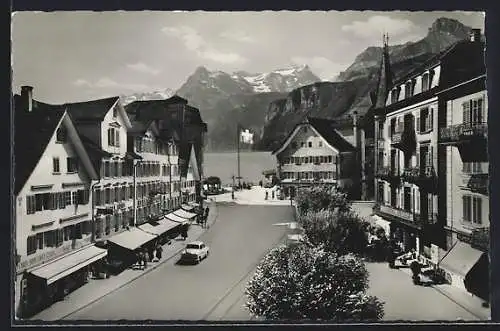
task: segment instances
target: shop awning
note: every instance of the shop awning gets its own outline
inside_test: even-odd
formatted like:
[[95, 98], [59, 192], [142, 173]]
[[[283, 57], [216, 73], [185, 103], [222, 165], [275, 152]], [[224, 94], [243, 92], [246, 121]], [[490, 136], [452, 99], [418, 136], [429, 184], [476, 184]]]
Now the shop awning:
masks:
[[107, 254], [107, 250], [99, 248], [93, 245], [91, 245], [77, 251], [64, 256], [54, 261], [50, 262], [30, 271], [31, 274], [41, 278], [46, 279], [48, 285], [76, 271], [81, 269], [86, 266], [105, 257]]
[[188, 219], [181, 217], [173, 213], [172, 213], [165, 215], [165, 217], [175, 222], [183, 224], [188, 223], [189, 221]]
[[156, 238], [157, 236], [133, 227], [128, 230], [124, 231], [108, 239], [108, 241], [113, 243], [117, 245], [130, 250], [134, 250], [138, 248], [144, 244]]
[[459, 240], [451, 250], [443, 259], [440, 263], [440, 267], [446, 270], [462, 276], [466, 276], [469, 271], [476, 263], [484, 252], [473, 248], [468, 244], [460, 241]]
[[186, 211], [182, 209], [177, 209], [179, 210], [174, 211], [174, 214], [180, 217], [187, 219], [191, 219], [197, 216], [197, 214]]
[[182, 203], [181, 208], [186, 211], [191, 212], [195, 207], [189, 204], [183, 204]]
[[200, 206], [200, 204], [195, 202], [190, 202], [187, 204], [195, 208], [201, 207]]
[[140, 225], [138, 228], [142, 230], [151, 234], [157, 235], [161, 235], [175, 227], [179, 226], [179, 223], [168, 219], [163, 218], [163, 219], [153, 223], [148, 223]]

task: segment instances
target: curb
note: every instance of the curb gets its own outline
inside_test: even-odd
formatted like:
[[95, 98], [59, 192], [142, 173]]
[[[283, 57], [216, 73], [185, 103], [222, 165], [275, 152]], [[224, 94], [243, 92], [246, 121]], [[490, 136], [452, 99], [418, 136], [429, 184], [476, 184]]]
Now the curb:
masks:
[[[184, 248], [182, 247], [174, 252], [172, 255], [167, 258], [165, 258], [162, 262], [155, 265], [150, 268], [139, 274], [135, 277], [131, 279], [99, 297], [86, 304], [71, 312], [63, 316], [58, 318], [57, 320], [61, 320], [73, 314], [82, 310], [96, 302], [120, 289], [141, 277], [151, 272], [168, 261], [172, 259], [178, 255]], [[216, 222], [218, 216], [218, 212], [217, 212], [213, 221], [211, 225], [204, 229], [198, 236], [194, 237], [194, 240], [197, 240], [199, 238]]]

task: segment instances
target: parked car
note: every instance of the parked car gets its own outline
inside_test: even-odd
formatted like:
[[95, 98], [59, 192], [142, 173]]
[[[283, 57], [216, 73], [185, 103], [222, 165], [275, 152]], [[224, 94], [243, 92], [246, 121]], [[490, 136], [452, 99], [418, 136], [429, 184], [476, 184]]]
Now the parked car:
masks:
[[209, 247], [204, 243], [200, 241], [195, 241], [186, 245], [186, 247], [182, 253], [181, 257], [181, 261], [188, 262], [196, 263], [200, 263], [202, 259], [208, 257], [209, 253]]

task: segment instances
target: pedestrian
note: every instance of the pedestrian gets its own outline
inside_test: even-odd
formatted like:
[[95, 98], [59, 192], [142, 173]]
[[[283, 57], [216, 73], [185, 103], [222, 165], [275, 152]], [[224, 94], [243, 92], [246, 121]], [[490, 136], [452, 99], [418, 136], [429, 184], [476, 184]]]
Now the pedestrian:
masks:
[[162, 250], [163, 250], [161, 245], [158, 245], [156, 249], [156, 256], [159, 262], [161, 260], [162, 254]]
[[259, 186], [262, 187], [263, 185], [263, 183], [261, 179], [259, 182]]
[[143, 258], [144, 264], [144, 268], [147, 268], [148, 262], [148, 253], [146, 249], [144, 249], [144, 254], [143, 252], [144, 260]]
[[273, 189], [272, 194], [272, 200], [274, 200], [275, 196], [275, 192]]
[[153, 261], [154, 257], [154, 249], [153, 247], [149, 247], [148, 250], [148, 261], [151, 262]]
[[268, 191], [266, 191], [265, 194], [265, 200], [268, 200]]
[[142, 269], [143, 267], [143, 260], [142, 251], [138, 251], [136, 255], [137, 259], [137, 263], [139, 267], [139, 269]]

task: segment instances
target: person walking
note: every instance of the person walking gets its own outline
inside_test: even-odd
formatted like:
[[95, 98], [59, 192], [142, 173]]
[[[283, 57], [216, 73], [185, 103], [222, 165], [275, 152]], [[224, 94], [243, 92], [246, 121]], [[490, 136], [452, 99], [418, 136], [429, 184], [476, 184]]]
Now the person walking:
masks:
[[143, 252], [143, 261], [144, 269], [146, 269], [148, 264], [148, 256], [147, 252], [148, 253], [146, 249], [144, 249]]
[[272, 200], [274, 200], [275, 196], [275, 192], [273, 189], [272, 194]]
[[162, 252], [163, 250], [161, 245], [158, 245], [156, 248], [156, 256], [158, 260], [159, 261], [160, 261], [162, 256]]

